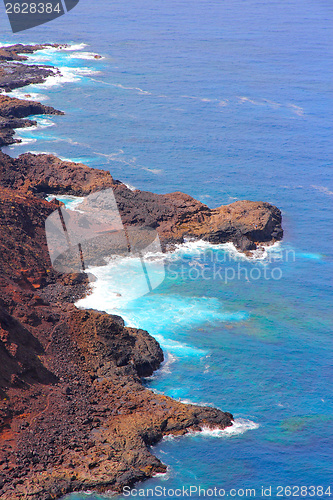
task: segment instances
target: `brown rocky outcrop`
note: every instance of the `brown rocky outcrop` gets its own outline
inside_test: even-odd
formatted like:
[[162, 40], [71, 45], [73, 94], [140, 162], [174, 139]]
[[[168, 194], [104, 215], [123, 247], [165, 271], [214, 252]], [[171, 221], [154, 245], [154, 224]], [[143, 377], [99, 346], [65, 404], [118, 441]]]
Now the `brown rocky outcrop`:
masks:
[[42, 114], [55, 115], [61, 115], [65, 113], [54, 109], [53, 107], [44, 105], [35, 101], [18, 99], [5, 95], [0, 95], [0, 116], [6, 118], [14, 117], [15, 118], [22, 118], [26, 117], [30, 115]]
[[9, 92], [15, 89], [27, 86], [26, 85], [43, 83], [46, 79], [48, 77], [59, 73], [49, 66], [45, 65], [26, 65], [21, 63], [9, 61], [1, 64], [0, 81], [0, 91], [5, 91]]
[[[60, 47], [60, 44], [37, 44], [33, 45], [15, 44], [15, 45], [0, 47], [0, 61], [24, 61], [28, 58], [24, 55], [19, 54], [32, 54], [37, 51], [53, 47]], [[66, 48], [66, 45], [61, 46]]]
[[61, 160], [52, 155], [36, 155], [29, 153], [21, 155], [16, 161], [0, 153], [0, 175], [4, 185], [24, 192], [66, 194], [84, 196], [92, 192], [112, 187], [123, 223], [127, 226], [151, 227], [157, 230], [163, 247], [184, 241], [184, 238], [198, 238], [215, 243], [233, 242], [241, 251], [255, 250], [262, 243], [269, 243], [282, 239], [281, 212], [277, 207], [265, 202], [238, 201], [226, 206], [212, 209], [188, 195], [178, 192], [162, 195], [138, 190], [132, 191], [122, 183], [113, 179], [109, 172], [90, 168], [84, 165]]
[[14, 98], [6, 95], [0, 94], [0, 147], [21, 141], [13, 138], [16, 128], [22, 128], [32, 126], [37, 124], [37, 122], [32, 120], [24, 120], [23, 118], [32, 115], [42, 114], [55, 115], [61, 115], [65, 113], [57, 110], [50, 106], [46, 106], [40, 103], [33, 101]]
[[30, 192], [36, 194], [40, 193], [76, 195], [77, 196], [85, 196], [92, 192], [115, 186], [115, 182], [109, 172], [90, 168], [84, 165], [61, 160], [53, 155], [35, 155], [31, 153], [22, 154], [16, 161], [0, 152], [0, 174], [3, 185], [18, 190], [25, 192]]
[[11, 46], [0, 47], [0, 92], [3, 90], [10, 91], [14, 89], [26, 86], [30, 84], [34, 84], [43, 83], [47, 77], [60, 72], [51, 66], [43, 65], [29, 65], [23, 64], [18, 61], [24, 61], [27, 59], [26, 55], [19, 55], [22, 54], [31, 54], [38, 50], [45, 49], [51, 47], [59, 47], [59, 44], [26, 45], [20, 44], [16, 44]]

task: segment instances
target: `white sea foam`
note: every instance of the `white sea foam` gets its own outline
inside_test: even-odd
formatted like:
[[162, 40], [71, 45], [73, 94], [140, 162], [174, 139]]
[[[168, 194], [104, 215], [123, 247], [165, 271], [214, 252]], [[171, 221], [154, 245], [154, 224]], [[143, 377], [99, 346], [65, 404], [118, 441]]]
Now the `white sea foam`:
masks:
[[278, 241], [271, 244], [272, 243], [261, 244], [261, 246], [255, 250], [250, 251], [251, 256], [250, 257], [244, 256], [249, 260], [260, 260], [262, 261], [268, 259], [271, 253], [280, 252], [281, 248], [281, 243], [282, 242]]
[[222, 430], [220, 429], [211, 429], [207, 427], [203, 427], [200, 433], [202, 436], [213, 437], [225, 437], [242, 434], [249, 430], [254, 430], [259, 428], [259, 424], [247, 419], [239, 418], [233, 422], [233, 425]]
[[69, 44], [66, 46], [61, 46], [57, 48], [57, 50], [70, 51], [76, 51], [83, 50], [86, 46], [87, 48], [87, 44], [83, 43], [78, 43], [80, 44]]
[[31, 155], [32, 154], [39, 155], [50, 155], [57, 156], [57, 153], [56, 152], [46, 151], [34, 150], [30, 150]]
[[164, 361], [161, 365], [159, 369], [154, 372], [154, 374], [149, 377], [145, 378], [148, 380], [152, 380], [156, 378], [158, 378], [162, 375], [171, 373], [171, 365], [175, 362], [176, 362], [178, 358], [170, 352], [166, 350], [166, 356]]
[[254, 105], [262, 105], [265, 103], [258, 101], [257, 101], [248, 97], [242, 96], [237, 96], [238, 101], [241, 103], [245, 103], [247, 102]]
[[332, 191], [328, 188], [324, 186], [316, 185], [311, 185], [312, 188], [329, 196], [331, 196], [333, 195], [333, 191]]
[[[77, 302], [77, 306], [87, 308], [88, 307], [99, 308], [103, 305], [103, 309], [109, 312], [113, 312], [126, 309], [129, 303], [136, 299], [145, 295], [149, 292], [146, 276], [143, 270], [141, 258], [134, 256], [125, 256], [127, 257], [114, 256], [113, 258], [105, 259], [107, 265], [103, 266], [89, 268], [89, 271], [97, 277], [97, 281], [92, 284], [93, 293]], [[149, 274], [151, 286], [155, 283], [161, 283], [164, 278], [164, 267], [158, 262], [150, 261], [149, 263], [145, 258], [145, 267]]]
[[[76, 68], [65, 68], [68, 73], [70, 73], [71, 72], [80, 76], [88, 76], [97, 75], [101, 73], [101, 72], [92, 68], [84, 67], [80, 67]], [[62, 72], [64, 68], [60, 68], [60, 69]]]
[[281, 104], [277, 103], [277, 102], [266, 99], [262, 99], [268, 104], [269, 104], [272, 108], [277, 109], [281, 107]]
[[169, 252], [166, 255], [167, 258], [174, 259], [181, 258], [183, 253], [189, 254], [193, 256], [193, 258], [198, 258], [206, 251], [210, 250], [214, 251], [219, 250], [229, 253], [234, 260], [252, 260], [259, 257], [254, 256], [248, 257], [237, 249], [232, 242], [218, 244], [214, 244], [200, 239], [187, 238], [184, 242], [179, 244], [175, 245], [173, 251]]
[[74, 160], [74, 159], [61, 156], [58, 155], [58, 158], [63, 161], [65, 162], [74, 163], [82, 163]]
[[[23, 128], [15, 129], [17, 133], [19, 129], [20, 136], [22, 135], [29, 134], [34, 131], [38, 130], [38, 128], [42, 128], [43, 127], [38, 127], [38, 125], [32, 125], [34, 126], [30, 126]], [[15, 138], [19, 138], [18, 134], [17, 136], [16, 134]], [[34, 119], [35, 121], [35, 118]]]
[[227, 438], [233, 436], [242, 434], [250, 430], [254, 430], [259, 428], [259, 424], [247, 419], [240, 418], [236, 418], [231, 426], [224, 429], [214, 428], [212, 429], [208, 427], [203, 426], [200, 431], [191, 431], [183, 436], [174, 436], [170, 435], [164, 436], [163, 440], [168, 441], [177, 440], [183, 437], [193, 437], [200, 436], [204, 437], [221, 438]]
[[55, 124], [51, 119], [43, 117], [44, 116], [38, 115], [36, 116], [34, 116], [33, 119], [34, 120], [37, 122], [37, 126], [29, 127], [27, 129], [23, 129], [28, 132], [30, 132], [28, 131], [43, 129], [55, 126]]
[[135, 191], [136, 189], [133, 185], [128, 183], [124, 183], [126, 187], [132, 191]]
[[134, 90], [141, 94], [150, 95], [151, 95], [151, 92], [144, 90], [138, 87], [125, 86], [121, 84], [109, 84], [117, 88], [120, 88], [126, 90]]
[[28, 89], [28, 85], [23, 92], [23, 90], [15, 90], [5, 94], [10, 97], [14, 97], [20, 99], [31, 100], [40, 102], [48, 100], [49, 98], [47, 95], [39, 93], [33, 92], [29, 92]]
[[174, 252], [172, 252], [176, 257], [183, 252], [187, 252], [196, 255], [200, 256], [201, 253], [207, 250], [221, 250], [227, 252], [237, 260], [249, 261], [258, 260], [264, 260], [268, 258], [270, 252], [272, 252], [280, 250], [281, 242], [275, 242], [272, 244], [268, 243], [260, 245], [260, 248], [249, 252], [251, 255], [247, 255], [237, 249], [232, 242], [218, 244], [214, 244], [203, 240], [197, 240], [189, 239], [183, 243], [176, 245]]
[[64, 84], [65, 83], [71, 83], [79, 81], [83, 77], [91, 76], [99, 74], [100, 72], [88, 67], [76, 68], [69, 67], [65, 66], [62, 66], [57, 69], [55, 68], [51, 71], [53, 71], [53, 75], [48, 76], [44, 82], [33, 85], [42, 88], [48, 88]]
[[200, 402], [201, 403], [191, 401], [190, 399], [186, 398], [184, 399], [180, 398], [179, 400], [181, 403], [191, 405], [203, 407], [214, 407], [216, 406], [212, 403]]
[[49, 63], [52, 59], [53, 55], [51, 49], [46, 49], [48, 50], [38, 51], [36, 53], [27, 55], [28, 59], [25, 63], [27, 65], [32, 65], [42, 63]]
[[290, 108], [293, 113], [299, 116], [303, 116], [304, 114], [304, 109], [302, 107], [292, 104], [288, 103], [290, 104], [287, 104], [287, 107]]
[[[33, 116], [33, 120], [37, 122], [37, 125], [29, 126], [31, 127], [21, 128], [19, 130], [21, 135], [22, 134], [29, 133], [29, 134], [33, 131], [39, 130], [51, 127], [55, 125], [53, 121], [48, 118], [42, 117], [41, 115]], [[33, 142], [36, 139], [32, 139]], [[18, 138], [18, 136], [15, 137]]]
[[70, 55], [70, 58], [76, 59], [91, 60], [100, 60], [105, 59], [105, 58], [96, 53], [90, 52], [75, 52]]
[[44, 82], [36, 84], [36, 86], [43, 88], [47, 88], [59, 85], [61, 85], [64, 83], [68, 83], [77, 81], [79, 79], [78, 75], [75, 75], [74, 72], [69, 69], [65, 68], [61, 68], [61, 72], [55, 69], [53, 71], [53, 75], [48, 76]]
[[26, 146], [24, 145], [31, 144], [37, 142], [37, 139], [31, 138], [26, 138], [18, 136], [15, 136], [15, 138], [20, 140], [20, 142], [12, 145], [13, 146]]
[[196, 96], [185, 95], [181, 95], [182, 98], [195, 100], [203, 102], [218, 102], [219, 100], [215, 98], [214, 99], [202, 97]]
[[166, 360], [164, 361], [159, 370], [158, 369], [159, 374], [170, 374], [171, 372], [171, 365], [176, 362], [178, 358], [169, 352], [167, 352]]
[[241, 104], [248, 103], [257, 106], [268, 106], [275, 110], [282, 108], [286, 109], [290, 111], [298, 116], [302, 117], [304, 114], [304, 109], [300, 106], [290, 103], [280, 103], [267, 99], [263, 98], [255, 99], [245, 96], [236, 96], [237, 102]]
[[82, 213], [82, 211], [77, 209], [78, 206], [83, 202], [85, 198], [83, 197], [78, 197], [70, 195], [56, 195], [50, 194], [52, 195], [47, 195], [46, 200], [50, 201], [55, 198], [64, 203], [67, 209], [75, 211]]
[[[197, 348], [195, 348], [184, 343], [179, 342], [174, 340], [168, 339], [159, 334], [155, 334], [154, 336], [162, 346], [166, 350], [173, 352], [176, 356], [189, 356], [202, 357], [206, 355], [207, 351]], [[139, 327], [139, 325], [136, 326]]]
[[146, 170], [145, 171], [153, 173], [155, 175], [159, 175], [163, 173], [163, 170], [159, 169], [151, 169], [146, 167], [142, 167], [142, 170]]
[[157, 473], [153, 474], [154, 479], [155, 478], [159, 478], [164, 481], [169, 479], [170, 478], [171, 468], [167, 467], [166, 471], [161, 473]]
[[136, 167], [135, 165], [136, 161], [136, 157], [128, 158], [123, 158], [122, 155], [124, 155], [124, 151], [120, 149], [116, 152], [108, 154], [97, 152], [93, 153], [99, 156], [105, 157], [108, 163], [114, 161], [121, 163], [134, 168]]

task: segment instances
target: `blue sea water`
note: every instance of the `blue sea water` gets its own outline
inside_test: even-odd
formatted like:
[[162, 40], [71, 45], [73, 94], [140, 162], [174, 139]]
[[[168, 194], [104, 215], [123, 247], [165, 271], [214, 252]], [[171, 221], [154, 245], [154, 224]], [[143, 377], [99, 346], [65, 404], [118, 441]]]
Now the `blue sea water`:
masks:
[[[177, 250], [166, 262], [166, 280], [153, 292], [134, 301], [108, 304], [109, 311], [123, 314], [127, 323], [147, 329], [163, 346], [167, 360], [162, 369], [146, 382], [148, 387], [183, 400], [212, 405], [233, 413], [245, 432], [210, 436], [206, 434], [161, 441], [153, 451], [169, 468], [168, 475], [147, 481], [141, 488], [195, 486], [230, 489], [254, 488], [261, 497], [261, 487], [273, 486], [272, 498], [276, 498], [276, 486], [330, 486], [333, 496], [332, 443], [332, 325], [331, 304], [332, 248], [331, 239], [332, 217], [332, 64], [330, 59], [332, 10], [330, 1], [290, 0], [286, 2], [252, 0], [142, 1], [101, 1], [91, 4], [81, 1], [72, 12], [46, 25], [13, 36], [3, 12], [0, 21], [2, 43], [58, 42], [75, 44], [72, 51], [45, 51], [29, 59], [59, 65], [65, 77], [47, 84], [21, 89], [18, 94], [29, 94], [65, 111], [66, 116], [38, 117], [38, 128], [17, 131], [24, 143], [4, 150], [15, 157], [25, 151], [48, 152], [109, 170], [113, 176], [137, 188], [161, 193], [182, 190], [213, 207], [240, 199], [263, 200], [277, 205], [283, 211], [284, 241], [269, 254], [281, 251], [282, 261], [239, 261], [243, 269], [238, 279], [236, 262], [228, 260], [228, 247], [208, 248], [190, 244]], [[192, 269], [206, 269], [206, 276], [214, 276], [214, 264], [222, 261], [222, 277], [206, 280]], [[97, 495], [73, 494], [70, 500], [99, 499]], [[235, 279], [225, 279], [225, 267], [235, 270]], [[110, 294], [114, 285], [106, 280], [103, 285]], [[96, 61], [90, 54], [100, 53], [104, 58]]]

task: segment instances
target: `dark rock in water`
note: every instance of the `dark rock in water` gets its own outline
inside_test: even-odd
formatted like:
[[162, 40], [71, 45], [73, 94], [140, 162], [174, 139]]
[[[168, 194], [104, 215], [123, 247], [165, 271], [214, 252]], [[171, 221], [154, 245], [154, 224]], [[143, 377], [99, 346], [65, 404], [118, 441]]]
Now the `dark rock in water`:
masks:
[[5, 117], [1, 116], [1, 110], [0, 112], [0, 147], [20, 142], [20, 139], [14, 139], [15, 129], [20, 128], [30, 127], [38, 124], [36, 121], [11, 117]]
[[0, 61], [24, 61], [28, 58], [24, 55], [18, 55], [21, 54], [32, 54], [37, 51], [53, 47], [55, 48], [59, 47], [68, 47], [66, 46], [61, 46], [58, 44], [40, 44], [30, 45], [16, 44], [10, 46], [0, 47]]
[[17, 62], [7, 62], [1, 64], [0, 73], [0, 90], [9, 92], [15, 89], [23, 87], [32, 84], [37, 84], [45, 82], [46, 78], [61, 72], [55, 72], [53, 68], [49, 66], [31, 65], [28, 66]]
[[246, 236], [244, 235], [240, 235], [239, 237], [234, 240], [234, 242], [236, 246], [240, 251], [245, 252], [251, 251], [256, 249], [257, 245]]

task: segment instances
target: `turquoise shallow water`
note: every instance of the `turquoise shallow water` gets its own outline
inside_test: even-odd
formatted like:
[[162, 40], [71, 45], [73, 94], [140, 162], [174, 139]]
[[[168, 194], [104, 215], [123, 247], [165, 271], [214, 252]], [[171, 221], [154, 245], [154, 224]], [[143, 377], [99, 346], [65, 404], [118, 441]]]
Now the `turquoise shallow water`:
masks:
[[[45, 59], [65, 69], [66, 79], [53, 86], [36, 86], [24, 90], [67, 112], [63, 117], [39, 117], [39, 129], [19, 131], [19, 135], [30, 142], [7, 149], [13, 156], [25, 151], [47, 151], [97, 167], [109, 169], [114, 177], [136, 187], [157, 192], [183, 190], [213, 207], [239, 199], [264, 200], [274, 203], [283, 211], [285, 236], [280, 248], [284, 262], [240, 262], [243, 270], [238, 280], [238, 262], [222, 262], [222, 278], [207, 280], [193, 271], [194, 267], [214, 276], [214, 264], [221, 262], [227, 249], [201, 249], [189, 244], [166, 263], [166, 279], [153, 293], [130, 302], [107, 303], [111, 310], [122, 314], [128, 323], [148, 329], [163, 345], [168, 362], [146, 384], [151, 388], [184, 400], [213, 405], [232, 412], [236, 418], [256, 423], [257, 427], [235, 435], [211, 436], [204, 435], [164, 441], [153, 450], [171, 468], [165, 478], [156, 477], [141, 487], [200, 485], [204, 487], [255, 488], [260, 497], [261, 486], [327, 486], [332, 480], [332, 336], [331, 295], [332, 255], [330, 233], [332, 225], [331, 138], [331, 86], [332, 66], [329, 59], [331, 6], [329, 2], [293, 1], [285, 3], [250, 0], [222, 3], [208, 0], [195, 2], [101, 2], [90, 7], [83, 1], [68, 15], [42, 27], [13, 36], [4, 17], [0, 21], [3, 43], [57, 41], [89, 44], [74, 51], [37, 54], [30, 61]], [[226, 267], [235, 270], [235, 279], [225, 280]], [[102, 60], [93, 60], [85, 51], [104, 55]], [[110, 298], [113, 284], [106, 281], [104, 285]], [[84, 495], [74, 494], [70, 500], [83, 500]]]

